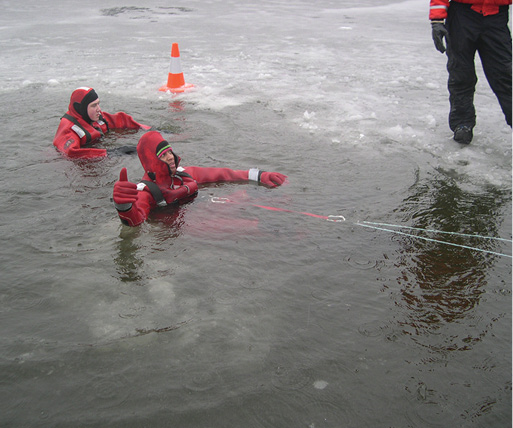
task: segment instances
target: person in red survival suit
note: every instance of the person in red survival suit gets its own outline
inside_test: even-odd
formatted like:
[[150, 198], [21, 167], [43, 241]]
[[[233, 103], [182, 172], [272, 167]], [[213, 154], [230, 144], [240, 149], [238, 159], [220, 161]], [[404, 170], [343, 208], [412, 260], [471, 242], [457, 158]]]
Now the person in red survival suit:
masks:
[[[81, 87], [72, 92], [68, 110], [61, 120], [53, 141], [54, 146], [61, 152], [72, 158], [98, 158], [107, 156], [107, 150], [102, 148], [86, 147], [91, 143], [98, 141], [108, 132], [112, 129], [140, 129], [149, 130], [149, 126], [138, 123], [129, 115], [123, 112], [112, 114], [101, 111], [99, 98], [94, 89], [87, 87]], [[111, 150], [115, 152], [130, 153], [136, 151], [129, 147], [125, 146]]]
[[284, 183], [288, 177], [280, 173], [260, 171], [256, 168], [245, 170], [234, 170], [227, 168], [199, 167], [195, 166], [183, 167], [179, 166], [181, 158], [174, 153], [169, 143], [156, 131], [149, 131], [141, 137], [137, 146], [138, 155], [145, 171], [143, 178], [138, 185], [128, 181], [126, 167], [121, 170], [119, 180], [115, 183], [113, 193], [113, 200], [120, 219], [123, 224], [130, 226], [137, 226], [147, 219], [151, 211], [158, 206], [177, 205], [190, 201], [198, 194], [198, 184], [221, 182], [254, 181], [270, 187], [275, 187]]

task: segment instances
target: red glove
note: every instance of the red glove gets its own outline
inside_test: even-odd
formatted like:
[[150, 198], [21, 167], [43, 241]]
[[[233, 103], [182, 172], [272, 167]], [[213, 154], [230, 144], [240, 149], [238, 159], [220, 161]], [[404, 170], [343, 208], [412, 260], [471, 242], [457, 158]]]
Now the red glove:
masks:
[[137, 189], [137, 185], [134, 183], [128, 181], [127, 176], [127, 169], [123, 167], [120, 173], [119, 181], [115, 182], [113, 193], [113, 198], [115, 205], [116, 209], [120, 211], [127, 211], [131, 208], [133, 203], [137, 200], [139, 191]]
[[166, 195], [167, 193], [166, 199], [168, 202], [168, 204], [177, 203], [182, 203], [186, 202], [197, 195], [198, 189], [198, 184], [194, 181], [186, 181], [184, 184], [177, 188], [172, 190], [167, 190]]
[[196, 181], [187, 181], [181, 186], [187, 188], [187, 196], [189, 196], [194, 195], [198, 193], [198, 185]]
[[270, 187], [275, 187], [281, 185], [286, 181], [287, 177], [287, 176], [277, 172], [265, 172], [265, 171], [261, 173], [259, 182]]

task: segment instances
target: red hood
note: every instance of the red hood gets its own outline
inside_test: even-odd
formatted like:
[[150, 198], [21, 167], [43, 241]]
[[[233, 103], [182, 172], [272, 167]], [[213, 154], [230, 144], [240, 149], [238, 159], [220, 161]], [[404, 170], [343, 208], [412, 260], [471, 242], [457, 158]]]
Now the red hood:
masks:
[[[160, 142], [165, 141], [162, 135], [156, 131], [149, 131], [142, 136], [139, 141], [137, 146], [137, 150], [140, 161], [145, 171], [143, 178], [145, 180], [150, 180], [167, 187], [171, 186], [172, 180], [168, 165], [156, 157], [156, 149]], [[181, 158], [174, 153], [176, 167], [178, 167]]]
[[87, 87], [80, 87], [73, 91], [71, 95], [68, 111], [70, 115], [80, 120], [83, 120], [90, 125], [91, 121], [87, 113], [87, 107], [91, 102], [95, 101], [98, 97], [94, 89]]

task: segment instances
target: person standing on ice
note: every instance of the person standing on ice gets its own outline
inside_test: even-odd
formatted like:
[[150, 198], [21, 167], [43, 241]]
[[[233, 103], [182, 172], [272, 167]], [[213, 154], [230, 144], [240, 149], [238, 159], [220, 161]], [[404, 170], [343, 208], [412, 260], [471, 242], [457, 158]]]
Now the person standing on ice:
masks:
[[234, 170], [227, 168], [201, 167], [194, 166], [184, 167], [179, 166], [181, 158], [173, 152], [171, 145], [156, 131], [151, 131], [144, 134], [140, 139], [137, 146], [138, 155], [145, 172], [142, 181], [137, 184], [128, 181], [126, 167], [121, 170], [119, 180], [115, 183], [113, 191], [113, 200], [120, 219], [123, 224], [130, 226], [138, 226], [147, 219], [151, 211], [158, 207], [180, 205], [193, 199], [198, 194], [198, 185], [207, 183], [228, 182], [244, 182], [253, 181], [269, 187], [276, 187], [286, 182], [287, 176], [276, 172], [265, 172], [254, 168], [247, 170]]
[[[99, 98], [94, 89], [87, 87], [80, 87], [72, 92], [67, 113], [61, 119], [53, 141], [54, 146], [61, 152], [72, 158], [98, 158], [107, 156], [107, 150], [88, 146], [98, 141], [112, 129], [142, 129], [147, 130], [151, 127], [137, 122], [129, 115], [123, 112], [112, 114], [101, 111]], [[112, 153], [118, 152], [125, 153], [136, 152], [133, 148], [126, 146], [108, 150]]]
[[476, 117], [474, 103], [474, 95], [477, 79], [474, 61], [476, 50], [479, 54], [485, 75], [502, 108], [507, 123], [511, 128], [512, 122], [512, 46], [511, 32], [508, 26], [510, 0], [430, 0], [429, 18], [432, 26], [432, 35], [436, 49], [442, 53], [446, 51], [443, 38], [445, 38], [447, 49], [448, 88], [450, 96], [449, 126], [454, 133], [454, 141], [468, 145], [472, 140]]

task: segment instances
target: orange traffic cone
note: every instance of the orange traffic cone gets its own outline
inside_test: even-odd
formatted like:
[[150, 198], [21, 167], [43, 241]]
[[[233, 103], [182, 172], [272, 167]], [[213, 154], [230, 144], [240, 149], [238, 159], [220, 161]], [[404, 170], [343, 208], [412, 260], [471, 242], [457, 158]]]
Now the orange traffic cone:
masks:
[[179, 93], [191, 88], [195, 85], [185, 83], [184, 76], [181, 67], [179, 50], [177, 42], [172, 44], [171, 59], [170, 68], [168, 76], [167, 84], [159, 89], [161, 91], [169, 91], [175, 93]]

